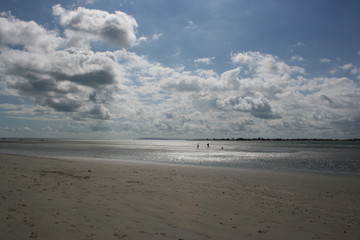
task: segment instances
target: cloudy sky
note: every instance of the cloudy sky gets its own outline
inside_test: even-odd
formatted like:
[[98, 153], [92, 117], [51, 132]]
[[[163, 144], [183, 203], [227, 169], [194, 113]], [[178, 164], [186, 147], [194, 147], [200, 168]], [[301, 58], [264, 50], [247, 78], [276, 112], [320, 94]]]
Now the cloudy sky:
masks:
[[0, 137], [53, 137], [118, 139], [123, 138], [154, 137], [197, 138], [267, 137], [274, 138], [347, 138], [360, 137], [360, 2], [356, 0], [341, 1], [337, 0], [181, 0], [80, 0], [76, 1], [40, 0], [0, 0]]

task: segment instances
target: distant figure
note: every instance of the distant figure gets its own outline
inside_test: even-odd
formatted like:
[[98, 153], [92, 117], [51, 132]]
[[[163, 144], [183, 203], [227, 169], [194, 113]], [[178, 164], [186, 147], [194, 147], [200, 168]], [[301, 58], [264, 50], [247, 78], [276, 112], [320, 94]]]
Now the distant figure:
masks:
[[207, 143], [207, 148], [209, 148], [209, 143]]
[[197, 149], [199, 149], [199, 144], [197, 144]]
[[225, 148], [221, 147], [221, 151], [222, 150]]

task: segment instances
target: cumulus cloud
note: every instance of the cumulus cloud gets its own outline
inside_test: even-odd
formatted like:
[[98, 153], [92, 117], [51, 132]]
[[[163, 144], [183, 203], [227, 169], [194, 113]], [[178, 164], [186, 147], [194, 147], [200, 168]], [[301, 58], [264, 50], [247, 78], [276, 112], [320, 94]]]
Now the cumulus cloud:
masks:
[[243, 112], [249, 112], [253, 116], [257, 118], [266, 119], [275, 119], [281, 117], [277, 114], [273, 113], [270, 105], [268, 100], [259, 92], [255, 92], [252, 96], [247, 96], [243, 97], [239, 96], [229, 97], [217, 100], [217, 105], [222, 108], [227, 109]]
[[240, 81], [239, 76], [241, 69], [239, 66], [238, 68], [227, 71], [221, 74], [220, 79], [223, 82], [224, 86], [228, 87], [229, 88], [234, 90], [239, 89], [240, 85]]
[[124, 48], [130, 47], [140, 41], [135, 35], [137, 24], [134, 18], [118, 10], [113, 14], [103, 11], [81, 8], [73, 10], [67, 10], [56, 4], [53, 8], [54, 15], [58, 16], [61, 24], [64, 29], [65, 37], [60, 37], [56, 32], [48, 30], [32, 21], [26, 22], [17, 19], [9, 13], [0, 13], [0, 45], [1, 49], [0, 62], [0, 70], [2, 77], [2, 89], [8, 93], [32, 99], [35, 103], [58, 112], [70, 113], [74, 119], [92, 118], [97, 119], [111, 119], [111, 114], [104, 105], [118, 97], [125, 88], [122, 82], [128, 79], [123, 76], [124, 70], [118, 65], [117, 58], [113, 52], [94, 52], [89, 49], [90, 41], [99, 41]]
[[169, 124], [171, 123], [161, 121], [156, 123], [153, 126], [157, 129], [161, 131], [169, 131], [173, 130], [173, 127]]
[[[219, 73], [211, 69], [186, 70], [184, 66], [172, 68], [150, 60], [145, 56], [137, 54], [126, 49], [137, 44], [136, 32], [137, 24], [134, 18], [122, 12], [109, 13], [97, 10], [81, 8], [67, 10], [57, 4], [53, 10], [64, 30], [64, 34], [48, 30], [34, 22], [22, 21], [7, 13], [0, 16], [0, 51], [0, 93], [31, 101], [33, 107], [28, 109], [25, 105], [7, 104], [0, 104], [0, 108], [9, 116], [35, 120], [60, 119], [78, 131], [83, 130], [129, 133], [138, 136], [176, 136], [193, 137], [230, 135], [236, 132], [248, 137], [258, 134], [265, 137], [269, 136], [292, 137], [297, 133], [310, 136], [341, 133], [351, 136], [351, 131], [360, 131], [358, 122], [360, 114], [357, 104], [360, 100], [360, 91], [356, 81], [346, 77], [310, 77], [303, 68], [295, 65], [300, 59], [294, 59], [288, 63], [274, 55], [254, 51], [234, 52], [229, 56], [233, 67]], [[99, 41], [122, 48], [115, 51], [92, 51], [91, 41]], [[360, 74], [356, 65], [349, 63], [338, 68], [354, 74]], [[210, 64], [215, 58], [198, 58], [193, 63]], [[53, 127], [43, 127], [42, 131], [57, 131], [56, 126], [49, 124]], [[25, 131], [25, 127], [17, 130]]]
[[89, 117], [94, 119], [107, 120], [111, 119], [111, 114], [109, 110], [105, 107], [100, 105], [96, 105], [83, 114], [85, 114], [85, 117]]
[[166, 89], [178, 91], [189, 92], [199, 92], [202, 88], [200, 85], [199, 81], [198, 81], [195, 79], [186, 80], [182, 79], [184, 80], [179, 80], [173, 83], [169, 82], [163, 87]]
[[255, 70], [258, 75], [262, 76], [271, 74], [274, 75], [285, 75], [287, 76], [296, 73], [304, 73], [305, 71], [303, 68], [295, 66], [290, 66], [281, 60], [277, 57], [269, 54], [263, 54], [259, 52], [253, 52], [252, 51], [248, 52], [236, 53], [231, 55], [232, 63], [242, 65], [247, 65], [251, 70]]
[[57, 36], [56, 32], [46, 30], [45, 28], [32, 21], [27, 22], [23, 21], [17, 19], [9, 13], [4, 13], [0, 13], [0, 47], [9, 46], [20, 46], [30, 51], [49, 51], [55, 49], [65, 41]]
[[[232, 86], [236, 88], [240, 87], [244, 95], [252, 94], [256, 90], [262, 93], [267, 99], [277, 99], [282, 92], [287, 91], [290, 86], [294, 85], [298, 85], [301, 81], [299, 77], [305, 74], [305, 70], [303, 68], [289, 65], [277, 57], [269, 54], [263, 54], [259, 52], [243, 52], [241, 53], [232, 53], [231, 58], [233, 63], [240, 66], [238, 67], [243, 72], [242, 77], [232, 77]], [[236, 73], [240, 70], [236, 70]]]
[[[34, 53], [21, 51], [11, 50], [4, 52], [0, 55], [0, 71], [4, 75], [3, 79], [9, 88], [15, 89], [19, 95], [31, 98], [38, 104], [45, 107], [49, 107], [60, 112], [89, 112], [82, 115], [86, 117], [102, 118], [109, 118], [111, 114], [106, 114], [106, 111], [98, 111], [104, 108], [95, 108], [91, 111], [87, 110], [94, 103], [101, 103], [105, 104], [111, 100], [114, 93], [121, 88], [121, 83], [115, 81], [122, 76], [118, 69], [116, 59], [114, 55], [110, 53], [95, 52], [76, 49], [66, 49], [48, 53]], [[93, 103], [88, 101], [92, 95]]]
[[112, 14], [105, 11], [80, 7], [74, 10], [66, 10], [59, 4], [54, 6], [53, 7], [53, 14], [59, 17], [60, 22], [65, 30], [65, 34], [70, 41], [71, 45], [80, 46], [86, 45], [87, 42], [94, 41], [102, 41], [108, 44], [126, 48], [129, 48], [137, 43], [136, 33], [136, 29], [138, 26], [136, 21], [132, 16], [120, 11], [116, 11]]
[[254, 130], [250, 127], [256, 124], [255, 123], [252, 119], [242, 119], [240, 120], [232, 123], [231, 126], [232, 131], [239, 132], [247, 132], [252, 131]]

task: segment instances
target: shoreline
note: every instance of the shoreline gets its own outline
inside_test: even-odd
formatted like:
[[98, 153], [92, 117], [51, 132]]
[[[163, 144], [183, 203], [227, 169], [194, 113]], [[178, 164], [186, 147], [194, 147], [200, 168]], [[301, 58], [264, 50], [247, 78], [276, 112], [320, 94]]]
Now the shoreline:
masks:
[[336, 170], [330, 171], [332, 170], [301, 169], [299, 168], [265, 168], [240, 166], [238, 167], [234, 166], [222, 165], [211, 165], [191, 163], [171, 162], [162, 162], [139, 160], [128, 160], [107, 158], [91, 157], [71, 157], [63, 156], [55, 157], [44, 155], [36, 155], [20, 154], [8, 153], [0, 152], [0, 155], [10, 155], [24, 157], [33, 157], [49, 159], [65, 160], [70, 161], [90, 162], [105, 163], [103, 164], [110, 163], [119, 164], [123, 163], [136, 164], [150, 164], [169, 166], [189, 167], [192, 168], [192, 167], [222, 169], [234, 169], [254, 171], [258, 170], [268, 172], [266, 171], [284, 173], [304, 174], [308, 174], [338, 176], [345, 176], [360, 177], [360, 172], [340, 171]]
[[356, 239], [360, 234], [359, 176], [317, 174], [304, 172], [269, 171], [258, 169], [242, 169], [141, 162], [117, 161], [76, 160], [25, 156], [21, 155], [0, 154], [0, 170], [1, 186], [0, 190], [1, 230], [5, 239], [22, 239], [26, 238], [49, 239], [330, 239]]
[[341, 139], [337, 138], [265, 138], [261, 137], [253, 138], [202, 138], [196, 139], [198, 138], [188, 138], [190, 139], [182, 138], [146, 138], [124, 139], [97, 139], [91, 140], [85, 139], [69, 138], [71, 139], [65, 138], [43, 138], [21, 137], [0, 137], [0, 141], [5, 142], [7, 141], [12, 142], [21, 142], [29, 140], [32, 141], [36, 141], [40, 142], [45, 141], [119, 141], [126, 140], [130, 141], [135, 140], [143, 140], [147, 141], [147, 140], [151, 141], [155, 140], [176, 141], [264, 141], [287, 142], [297, 142], [295, 141], [302, 142], [360, 142], [360, 138], [345, 138]]
[[9, 143], [2, 143], [0, 152], [12, 154], [18, 154], [48, 157], [56, 156], [61, 158], [67, 156], [85, 158], [95, 158], [99, 157], [107, 159], [123, 161], [125, 159], [132, 161], [184, 164], [194, 165], [210, 167], [250, 168], [277, 171], [308, 172], [328, 174], [353, 175], [360, 175], [360, 166], [357, 160], [360, 153], [360, 148], [347, 145], [335, 147], [332, 145], [327, 146], [307, 144], [289, 145], [261, 143], [246, 143], [242, 144], [232, 143], [223, 143], [219, 142], [211, 144], [211, 148], [207, 148], [203, 143], [199, 149], [196, 144], [183, 141], [179, 142], [150, 141], [118, 142], [81, 141], [74, 143], [65, 142]]

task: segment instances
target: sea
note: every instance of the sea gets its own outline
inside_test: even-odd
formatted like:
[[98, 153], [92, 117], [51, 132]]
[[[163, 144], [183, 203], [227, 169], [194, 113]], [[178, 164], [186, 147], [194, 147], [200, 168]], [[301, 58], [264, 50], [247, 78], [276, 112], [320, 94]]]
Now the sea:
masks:
[[104, 161], [108, 160], [115, 161], [131, 161], [189, 165], [194, 165], [210, 167], [244, 168], [293, 171], [316, 172], [320, 173], [360, 175], [360, 141], [242, 141], [166, 140], [75, 140], [53, 139], [1, 139], [0, 144], [0, 153], [4, 153], [46, 157], [71, 158], [78, 159], [83, 158]]

